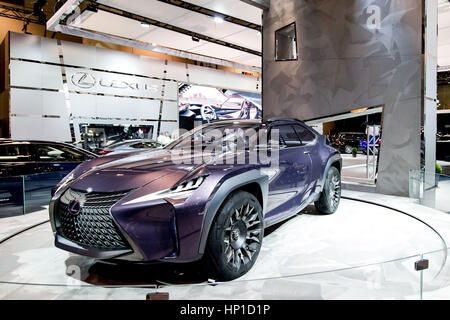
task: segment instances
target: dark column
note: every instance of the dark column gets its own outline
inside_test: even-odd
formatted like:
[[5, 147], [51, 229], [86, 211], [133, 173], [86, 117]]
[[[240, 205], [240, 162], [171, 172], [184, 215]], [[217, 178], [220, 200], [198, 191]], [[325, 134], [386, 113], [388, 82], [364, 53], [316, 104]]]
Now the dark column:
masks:
[[[379, 193], [408, 196], [409, 188], [409, 169], [420, 169], [420, 134], [423, 97], [422, 88], [422, 2], [406, 0], [348, 0], [344, 1], [328, 0], [315, 1], [297, 0], [272, 0], [270, 9], [264, 11], [263, 28], [263, 91], [264, 117], [291, 116], [306, 120], [338, 114], [365, 107], [384, 105], [383, 138], [377, 187]], [[296, 21], [299, 60], [275, 62], [275, 31]]]

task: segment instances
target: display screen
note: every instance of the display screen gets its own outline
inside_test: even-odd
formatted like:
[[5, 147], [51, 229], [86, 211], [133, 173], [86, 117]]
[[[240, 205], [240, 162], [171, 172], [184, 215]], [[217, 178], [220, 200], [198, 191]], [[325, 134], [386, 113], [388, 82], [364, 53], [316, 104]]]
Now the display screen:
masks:
[[229, 120], [252, 119], [262, 119], [261, 95], [256, 93], [250, 93], [218, 88], [199, 86], [193, 86], [184, 84], [179, 87], [179, 106], [180, 128], [190, 130], [199, 125], [210, 122]]

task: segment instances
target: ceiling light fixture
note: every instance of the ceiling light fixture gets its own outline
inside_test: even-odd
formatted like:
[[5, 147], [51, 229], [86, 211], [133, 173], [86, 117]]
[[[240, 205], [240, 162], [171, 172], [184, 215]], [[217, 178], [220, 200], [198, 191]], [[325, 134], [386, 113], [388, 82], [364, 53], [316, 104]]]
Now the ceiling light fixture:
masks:
[[141, 22], [141, 27], [146, 28], [150, 28], [150, 24], [145, 22]]
[[214, 22], [217, 23], [223, 23], [224, 21], [225, 20], [221, 17], [217, 16], [214, 17]]

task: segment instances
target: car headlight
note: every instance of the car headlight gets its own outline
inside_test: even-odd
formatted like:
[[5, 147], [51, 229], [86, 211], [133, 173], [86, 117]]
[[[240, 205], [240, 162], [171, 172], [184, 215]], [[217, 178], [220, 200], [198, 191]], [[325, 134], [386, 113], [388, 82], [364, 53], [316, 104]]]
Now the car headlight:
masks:
[[189, 180], [169, 189], [164, 190], [143, 196], [125, 203], [124, 205], [134, 204], [144, 202], [168, 198], [174, 200], [184, 199], [188, 199], [192, 195], [195, 190], [199, 188], [201, 184], [206, 180], [206, 176], [201, 176], [196, 178]]
[[52, 196], [59, 192], [61, 190], [66, 186], [73, 180], [74, 180], [74, 170], [68, 174], [68, 175], [63, 178], [59, 184], [55, 186], [54, 191], [52, 191]]

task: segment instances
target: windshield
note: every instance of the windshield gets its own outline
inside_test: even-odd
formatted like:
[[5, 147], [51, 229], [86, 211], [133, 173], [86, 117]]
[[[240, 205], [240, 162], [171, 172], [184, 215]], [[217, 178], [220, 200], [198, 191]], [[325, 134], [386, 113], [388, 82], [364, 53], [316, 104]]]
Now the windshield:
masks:
[[225, 147], [228, 149], [234, 149], [238, 148], [246, 151], [250, 145], [255, 145], [258, 138], [258, 133], [261, 125], [257, 123], [250, 124], [248, 123], [229, 123], [227, 124], [215, 124], [201, 127], [187, 133], [171, 144], [166, 148], [171, 150], [196, 148], [204, 150], [205, 148], [212, 149], [219, 147]]
[[132, 143], [132, 141], [115, 141], [113, 142], [112, 142], [106, 145], [105, 148], [114, 148], [126, 145], [127, 144]]

